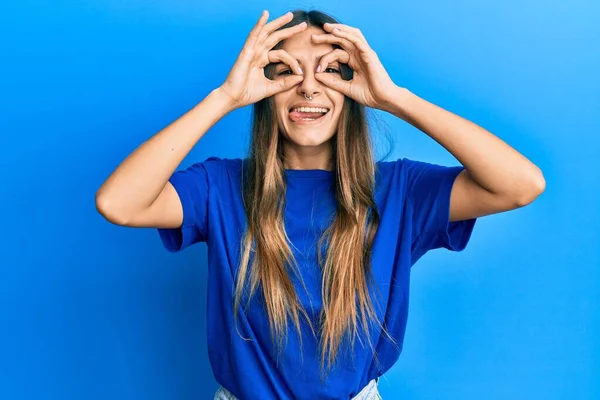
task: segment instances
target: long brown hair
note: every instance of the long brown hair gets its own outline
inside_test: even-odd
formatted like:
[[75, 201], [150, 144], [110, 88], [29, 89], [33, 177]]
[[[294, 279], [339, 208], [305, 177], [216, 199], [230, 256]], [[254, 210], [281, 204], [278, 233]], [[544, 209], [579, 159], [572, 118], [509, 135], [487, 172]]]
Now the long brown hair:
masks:
[[[373, 240], [379, 224], [380, 217], [374, 200], [375, 164], [364, 106], [346, 96], [336, 132], [331, 140], [337, 208], [335, 219], [318, 241], [318, 262], [322, 269], [322, 292], [323, 304], [318, 331], [321, 354], [321, 373], [330, 371], [335, 362], [341, 344], [349, 339], [353, 350], [355, 337], [359, 337], [359, 321], [377, 363], [377, 357], [369, 332], [369, 321], [376, 323], [395, 345], [394, 340], [379, 321], [369, 295], [369, 287], [374, 281], [370, 263]], [[304, 316], [313, 334], [315, 330], [297, 295], [288, 272], [294, 272], [306, 290], [290, 247], [283, 221], [286, 187], [282, 140], [276, 117], [273, 99], [269, 97], [254, 104], [251, 140], [247, 167], [242, 173], [243, 199], [248, 225], [241, 241], [241, 260], [236, 282], [234, 301], [234, 319], [236, 318], [246, 285], [250, 284], [248, 302], [258, 287], [262, 289], [262, 297], [269, 319], [271, 338], [280, 356], [286, 338], [288, 317], [293, 320], [302, 344], [300, 315]], [[336, 19], [321, 11], [293, 11], [294, 18], [280, 30], [306, 21], [308, 25], [323, 28], [324, 23], [339, 23]], [[340, 64], [342, 79], [350, 80], [353, 72], [346, 64]], [[265, 68], [265, 75], [271, 79], [275, 71], [271, 64]], [[329, 243], [324, 263], [321, 250], [324, 242]], [[274, 49], [280, 49], [284, 42], [279, 42]]]

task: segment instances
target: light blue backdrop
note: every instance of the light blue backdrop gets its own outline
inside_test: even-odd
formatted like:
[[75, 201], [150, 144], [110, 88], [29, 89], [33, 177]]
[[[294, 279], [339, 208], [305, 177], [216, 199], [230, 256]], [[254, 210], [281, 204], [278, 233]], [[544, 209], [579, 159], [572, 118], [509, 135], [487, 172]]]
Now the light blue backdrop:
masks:
[[[94, 194], [106, 177], [137, 146], [193, 106], [224, 79], [261, 10], [268, 9], [274, 18], [294, 8], [319, 8], [340, 18], [343, 22], [361, 29], [397, 84], [492, 131], [542, 168], [547, 182], [547, 190], [532, 206], [479, 220], [468, 248], [462, 254], [439, 250], [427, 254], [413, 269], [410, 315], [403, 356], [379, 383], [384, 399], [600, 399], [600, 205], [599, 173], [600, 93], [599, 4], [591, 0], [560, 2], [506, 0], [501, 2], [459, 1], [368, 2], [353, 0], [320, 2], [170, 1], [58, 1], [24, 0], [4, 6], [0, 18], [0, 164], [3, 229], [0, 256], [0, 399], [210, 399], [217, 387], [208, 362], [205, 339], [206, 245], [202, 243], [174, 256], [161, 247], [156, 230], [119, 227], [106, 222], [95, 210]], [[250, 107], [226, 115], [198, 144], [181, 166], [210, 156], [241, 157], [248, 146]], [[457, 160], [426, 135], [391, 115], [380, 113], [383, 122], [373, 134], [382, 139], [387, 128], [396, 143], [391, 159], [405, 157], [454, 166]]]

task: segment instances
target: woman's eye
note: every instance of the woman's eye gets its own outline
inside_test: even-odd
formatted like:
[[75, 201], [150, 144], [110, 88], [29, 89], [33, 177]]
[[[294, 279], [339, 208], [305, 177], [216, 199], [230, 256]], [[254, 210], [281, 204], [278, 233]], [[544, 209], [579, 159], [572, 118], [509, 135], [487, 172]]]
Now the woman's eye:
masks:
[[[332, 73], [340, 73], [340, 71], [335, 68], [331, 67], [329, 67], [325, 69], [325, 72], [329, 72], [330, 69]], [[293, 73], [290, 69], [286, 69], [279, 72], [278, 75], [286, 75], [289, 73]]]

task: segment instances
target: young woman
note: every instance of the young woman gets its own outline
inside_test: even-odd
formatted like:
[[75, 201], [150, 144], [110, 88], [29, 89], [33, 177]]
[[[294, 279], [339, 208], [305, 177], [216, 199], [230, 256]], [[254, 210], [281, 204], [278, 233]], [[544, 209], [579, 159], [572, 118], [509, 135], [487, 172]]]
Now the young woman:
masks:
[[[251, 32], [227, 79], [199, 104], [136, 149], [116, 169], [97, 192], [97, 210], [113, 223], [136, 227], [156, 227], [165, 248], [174, 253], [198, 242], [207, 242], [210, 269], [207, 313], [209, 357], [216, 380], [221, 386], [214, 398], [222, 399], [377, 399], [377, 379], [393, 365], [401, 352], [407, 319], [410, 267], [429, 250], [441, 247], [458, 252], [465, 248], [478, 217], [521, 207], [533, 201], [544, 190], [545, 181], [539, 168], [490, 132], [421, 98], [393, 82], [360, 31], [318, 11], [288, 13], [269, 23], [266, 10]], [[364, 107], [385, 110], [417, 127], [453, 154], [463, 166], [447, 167], [406, 159], [374, 162]], [[241, 159], [210, 157], [182, 171], [174, 172], [189, 151], [218, 120], [234, 109], [252, 104], [254, 112], [249, 158]]]

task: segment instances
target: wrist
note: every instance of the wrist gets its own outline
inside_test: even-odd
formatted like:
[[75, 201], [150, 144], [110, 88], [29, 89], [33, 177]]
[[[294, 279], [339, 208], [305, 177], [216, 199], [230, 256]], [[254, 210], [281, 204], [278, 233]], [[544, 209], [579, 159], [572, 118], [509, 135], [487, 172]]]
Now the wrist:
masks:
[[404, 116], [408, 102], [410, 101], [410, 97], [412, 94], [407, 88], [395, 86], [392, 90], [389, 97], [386, 102], [385, 111], [390, 113], [401, 118]]
[[228, 112], [233, 111], [238, 108], [239, 108], [228, 93], [224, 90], [222, 86], [219, 86], [210, 93], [210, 96], [214, 98], [216, 102]]

